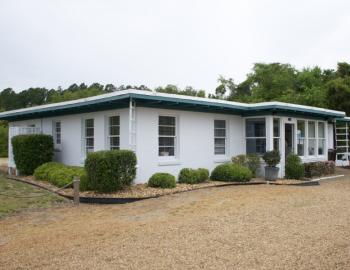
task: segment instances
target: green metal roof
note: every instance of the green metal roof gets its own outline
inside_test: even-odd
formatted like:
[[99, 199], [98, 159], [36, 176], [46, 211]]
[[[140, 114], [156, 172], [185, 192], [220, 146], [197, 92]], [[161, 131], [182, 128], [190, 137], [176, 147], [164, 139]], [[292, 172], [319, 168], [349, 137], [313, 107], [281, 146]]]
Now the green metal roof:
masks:
[[73, 114], [122, 108], [128, 107], [131, 99], [136, 101], [137, 106], [159, 108], [217, 113], [239, 115], [243, 116], [264, 115], [268, 114], [279, 115], [322, 118], [327, 119], [342, 118], [346, 117], [344, 112], [314, 107], [278, 102], [268, 102], [251, 104], [227, 101], [223, 100], [194, 97], [135, 90], [126, 90], [118, 92], [96, 96], [88, 98], [58, 103], [39, 106], [17, 110], [0, 113], [0, 120], [16, 121], [19, 120], [40, 118], [63, 115]]

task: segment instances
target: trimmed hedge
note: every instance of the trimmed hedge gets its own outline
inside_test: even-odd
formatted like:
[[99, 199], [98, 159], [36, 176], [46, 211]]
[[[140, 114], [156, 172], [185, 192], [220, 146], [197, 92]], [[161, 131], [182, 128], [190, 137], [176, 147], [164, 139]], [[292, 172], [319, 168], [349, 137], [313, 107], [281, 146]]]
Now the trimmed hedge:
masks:
[[[68, 184], [73, 181], [74, 176], [80, 177], [82, 183], [82, 179], [86, 173], [85, 172], [84, 168], [81, 167], [67, 166], [63, 164], [55, 162], [50, 162], [42, 165], [37, 168], [34, 172], [34, 177], [39, 180], [46, 181], [58, 187], [62, 187]], [[85, 186], [81, 184], [81, 190], [86, 190]]]
[[316, 162], [306, 163], [304, 164], [305, 172], [305, 177], [310, 178], [314, 177], [318, 177], [335, 173], [335, 165], [334, 161], [326, 161], [322, 162]]
[[204, 182], [209, 179], [209, 170], [204, 168], [198, 168], [197, 171], [199, 175], [198, 182]]
[[2, 126], [0, 122], [0, 157], [7, 157], [8, 155], [8, 127], [6, 126]]
[[40, 134], [34, 134], [32, 135], [22, 135], [14, 136], [11, 141], [12, 143], [14, 159], [17, 168], [21, 174], [29, 175], [33, 174], [34, 170], [41, 165], [48, 162], [51, 162], [54, 154], [54, 145], [52, 136], [48, 135]]
[[87, 173], [87, 185], [90, 189], [95, 190], [101, 192], [112, 192], [120, 190], [126, 187], [131, 185], [136, 176], [136, 166], [137, 162], [135, 153], [129, 150], [113, 150], [111, 151], [100, 151], [89, 153], [85, 161], [85, 169]]
[[189, 168], [182, 168], [180, 172], [178, 178], [178, 182], [180, 183], [195, 184], [199, 182], [200, 175], [199, 174], [197, 170]]
[[175, 188], [176, 186], [176, 181], [175, 176], [172, 175], [168, 173], [154, 173], [148, 181], [148, 186], [158, 188]]
[[230, 163], [226, 163], [224, 164], [218, 165], [212, 172], [210, 177], [212, 180], [230, 182], [245, 182], [249, 181], [252, 177], [252, 173], [248, 168], [241, 166], [237, 164]]
[[232, 163], [238, 164], [238, 165], [246, 167], [253, 173], [253, 176], [257, 176], [256, 175], [257, 170], [260, 168], [260, 158], [257, 154], [251, 153], [246, 155], [243, 154], [232, 157]]
[[209, 179], [209, 172], [207, 169], [203, 168], [195, 169], [187, 168], [183, 168], [180, 172], [178, 177], [178, 181], [179, 183], [194, 184], [200, 183], [205, 181]]
[[286, 159], [285, 172], [285, 178], [301, 180], [304, 176], [304, 166], [299, 156], [295, 154], [289, 154]]

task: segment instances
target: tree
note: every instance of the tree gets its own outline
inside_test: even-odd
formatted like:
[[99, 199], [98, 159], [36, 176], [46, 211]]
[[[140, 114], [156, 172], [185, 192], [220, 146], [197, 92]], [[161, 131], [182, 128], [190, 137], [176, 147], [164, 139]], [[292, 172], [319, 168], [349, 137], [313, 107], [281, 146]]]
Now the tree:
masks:
[[327, 87], [327, 91], [326, 95], [328, 103], [328, 108], [336, 110], [345, 111], [347, 115], [350, 115], [350, 77], [346, 77], [348, 78], [338, 78], [329, 82], [326, 87]]
[[342, 78], [349, 77], [350, 75], [350, 64], [349, 64], [345, 62], [341, 62], [337, 64], [337, 72], [338, 76], [340, 76]]
[[104, 92], [109, 93], [116, 91], [118, 89], [112, 84], [107, 84], [106, 86], [105, 84], [104, 91]]

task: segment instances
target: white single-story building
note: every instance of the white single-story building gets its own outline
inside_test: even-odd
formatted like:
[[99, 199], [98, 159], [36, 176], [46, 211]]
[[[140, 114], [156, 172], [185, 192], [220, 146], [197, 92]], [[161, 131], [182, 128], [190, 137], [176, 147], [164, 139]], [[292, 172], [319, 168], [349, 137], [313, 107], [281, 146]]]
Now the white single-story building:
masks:
[[[0, 113], [0, 119], [9, 121], [9, 140], [16, 134], [41, 133], [53, 135], [55, 146], [55, 160], [68, 165], [83, 166], [87, 152], [110, 149], [130, 149], [136, 152], [138, 163], [136, 183], [145, 183], [154, 172], [168, 172], [177, 176], [179, 171], [185, 167], [195, 168], [202, 167], [212, 170], [217, 165], [231, 160], [232, 156], [249, 153], [261, 154], [269, 150], [277, 149], [281, 152], [280, 176], [284, 175], [285, 158], [287, 154], [293, 152], [299, 155], [304, 162], [321, 161], [328, 160], [327, 151], [335, 147], [335, 119], [348, 120], [344, 112], [313, 107], [277, 102], [268, 102], [249, 104], [221, 100], [134, 90], [125, 90], [93, 97], [11, 111]], [[15, 168], [11, 146], [9, 146], [9, 168]]]

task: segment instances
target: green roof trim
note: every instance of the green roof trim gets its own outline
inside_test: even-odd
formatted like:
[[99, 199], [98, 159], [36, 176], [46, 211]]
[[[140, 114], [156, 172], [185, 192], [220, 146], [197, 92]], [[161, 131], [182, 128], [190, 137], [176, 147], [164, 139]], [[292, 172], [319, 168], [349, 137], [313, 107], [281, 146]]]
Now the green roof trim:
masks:
[[213, 99], [193, 97], [136, 90], [128, 90], [120, 92], [116, 92], [88, 98], [58, 103], [5, 112], [0, 113], [0, 120], [16, 121], [20, 120], [50, 117], [65, 115], [124, 108], [128, 107], [131, 99], [136, 101], [136, 106], [180, 110], [239, 115], [243, 116], [268, 115], [276, 115], [308, 117], [313, 117], [323, 119], [345, 119], [345, 114], [344, 112], [286, 103], [276, 102], [267, 102], [250, 104]]

